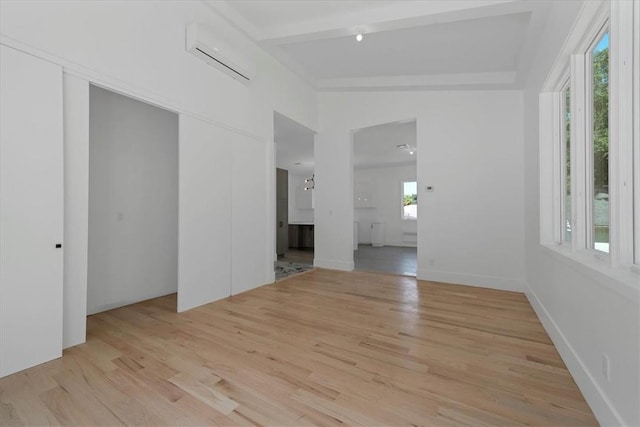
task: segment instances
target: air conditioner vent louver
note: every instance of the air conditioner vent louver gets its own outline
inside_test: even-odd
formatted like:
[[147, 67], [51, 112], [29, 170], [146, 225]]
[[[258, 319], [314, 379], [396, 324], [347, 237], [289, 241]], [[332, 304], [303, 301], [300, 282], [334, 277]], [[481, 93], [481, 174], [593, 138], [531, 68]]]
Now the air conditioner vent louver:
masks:
[[241, 52], [230, 46], [220, 39], [216, 38], [214, 34], [197, 24], [191, 24], [187, 27], [186, 36], [186, 50], [223, 72], [235, 79], [244, 83], [247, 83], [254, 78], [256, 73], [253, 61]]

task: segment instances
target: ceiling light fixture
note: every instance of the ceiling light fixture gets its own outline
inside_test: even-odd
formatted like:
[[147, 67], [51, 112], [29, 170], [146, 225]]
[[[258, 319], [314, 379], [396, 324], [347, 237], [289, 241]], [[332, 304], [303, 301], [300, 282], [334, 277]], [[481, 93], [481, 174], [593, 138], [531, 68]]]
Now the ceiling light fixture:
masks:
[[361, 42], [365, 33], [365, 32], [364, 28], [360, 27], [359, 27], [355, 29], [356, 35], [356, 40], [359, 42]]
[[363, 38], [363, 34], [360, 33], [356, 35], [356, 39], [358, 42], [362, 41]]

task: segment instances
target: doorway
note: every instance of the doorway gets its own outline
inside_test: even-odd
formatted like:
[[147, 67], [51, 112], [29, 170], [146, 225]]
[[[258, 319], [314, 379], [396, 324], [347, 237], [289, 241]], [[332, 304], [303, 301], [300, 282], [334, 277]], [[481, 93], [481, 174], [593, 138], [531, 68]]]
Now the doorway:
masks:
[[178, 250], [178, 114], [151, 105], [92, 85], [89, 90], [89, 222], [88, 247], [87, 313], [91, 314], [177, 292]]
[[415, 120], [388, 123], [360, 129], [353, 132], [353, 168], [354, 220], [354, 266], [356, 270], [380, 272], [413, 276], [417, 273], [418, 204], [417, 165], [417, 133]]
[[314, 249], [314, 148], [315, 132], [279, 113], [274, 112], [274, 132], [276, 175], [276, 250], [277, 258], [275, 267], [277, 280], [307, 271], [313, 267]]

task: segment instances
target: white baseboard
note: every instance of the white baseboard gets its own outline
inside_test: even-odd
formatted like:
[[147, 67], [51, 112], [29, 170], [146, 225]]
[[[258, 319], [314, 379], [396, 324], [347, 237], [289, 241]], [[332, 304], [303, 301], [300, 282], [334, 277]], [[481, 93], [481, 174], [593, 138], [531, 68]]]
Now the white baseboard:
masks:
[[611, 403], [583, 362], [562, 331], [558, 326], [545, 307], [525, 281], [525, 294], [568, 369], [583, 395], [598, 421], [603, 426], [622, 426], [627, 425]]
[[349, 262], [334, 260], [314, 258], [313, 262], [313, 266], [317, 268], [322, 268], [334, 270], [347, 271], [354, 271], [354, 261]]
[[520, 292], [524, 292], [525, 288], [525, 283], [523, 279], [508, 278], [491, 276], [477, 275], [422, 269], [418, 269], [417, 274], [417, 279], [438, 282], [457, 284], [501, 290]]
[[267, 279], [266, 284], [270, 284], [275, 283], [276, 280], [275, 271], [269, 271], [267, 274]]

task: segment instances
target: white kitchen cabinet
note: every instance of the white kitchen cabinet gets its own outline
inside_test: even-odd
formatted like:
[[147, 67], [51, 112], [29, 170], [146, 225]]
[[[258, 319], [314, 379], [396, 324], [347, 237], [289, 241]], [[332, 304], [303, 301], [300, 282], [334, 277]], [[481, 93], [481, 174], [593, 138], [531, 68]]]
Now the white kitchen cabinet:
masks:
[[376, 247], [380, 247], [384, 246], [385, 224], [381, 222], [373, 222], [372, 225], [372, 246]]

